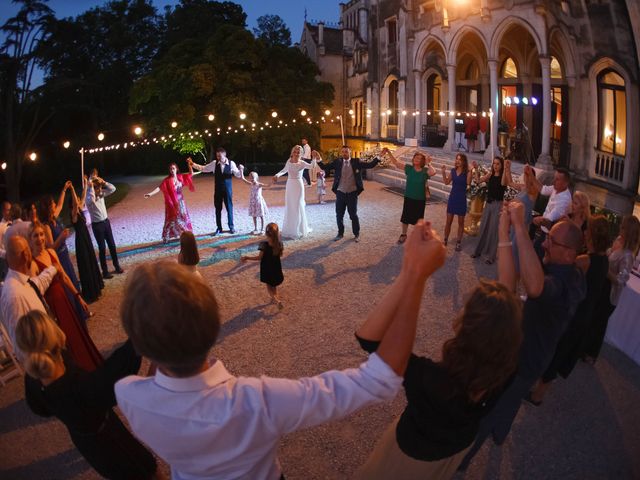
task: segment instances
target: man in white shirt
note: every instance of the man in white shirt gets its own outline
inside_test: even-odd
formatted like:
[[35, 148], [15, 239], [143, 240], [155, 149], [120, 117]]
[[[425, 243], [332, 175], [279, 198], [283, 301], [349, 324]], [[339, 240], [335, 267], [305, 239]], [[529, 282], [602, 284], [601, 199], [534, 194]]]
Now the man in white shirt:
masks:
[[20, 318], [30, 311], [35, 310], [46, 312], [47, 308], [43, 296], [58, 271], [54, 266], [48, 267], [36, 277], [29, 277], [32, 254], [26, 239], [20, 236], [14, 236], [7, 242], [6, 255], [9, 269], [3, 285], [0, 300], [0, 312], [2, 320], [13, 342], [14, 350], [18, 351], [15, 341], [15, 328]]
[[89, 178], [86, 201], [86, 206], [90, 214], [92, 230], [98, 246], [100, 263], [104, 279], [109, 279], [114, 277], [108, 270], [106, 259], [106, 248], [105, 243], [108, 246], [115, 273], [120, 274], [125, 272], [120, 266], [117, 255], [117, 251], [106, 207], [104, 198], [110, 195], [116, 191], [116, 187], [110, 183], [97, 176]]
[[561, 218], [570, 213], [572, 198], [569, 188], [571, 179], [569, 171], [563, 168], [557, 168], [554, 174], [554, 179], [552, 185], [543, 186], [536, 177], [533, 177], [542, 195], [549, 196], [549, 200], [543, 214], [533, 218], [532, 222], [537, 228], [536, 236], [534, 240], [534, 248], [540, 259], [544, 257], [544, 250], [542, 246], [548, 232], [554, 223], [558, 222]]
[[186, 161], [195, 169], [204, 173], [214, 173], [215, 186], [214, 189], [214, 202], [216, 221], [216, 229], [214, 236], [223, 233], [221, 216], [223, 203], [227, 211], [228, 223], [230, 234], [235, 234], [233, 214], [233, 202], [232, 181], [233, 175], [241, 179], [243, 166], [237, 167], [235, 162], [228, 159], [224, 148], [218, 147], [216, 150], [216, 160], [206, 165], [201, 165], [196, 163], [189, 157]]
[[344, 417], [365, 406], [394, 398], [401, 385], [415, 336], [416, 323], [425, 284], [428, 277], [444, 263], [446, 250], [430, 226], [421, 220], [406, 243], [402, 270], [380, 304], [370, 313], [367, 323], [389, 325], [377, 351], [359, 367], [341, 371], [331, 371], [312, 377], [295, 380], [289, 379], [236, 377], [229, 373], [220, 360], [207, 361], [210, 349], [215, 342], [221, 322], [217, 303], [212, 290], [181, 265], [167, 261], [142, 265], [133, 272], [126, 286], [121, 313], [124, 328], [138, 352], [159, 366], [153, 378], [128, 377], [117, 382], [115, 389], [118, 404], [135, 434], [171, 466], [173, 479], [220, 478], [279, 479], [282, 473], [276, 456], [280, 438], [287, 433]]
[[[308, 162], [313, 163], [311, 155], [312, 150], [309, 144], [307, 138], [302, 138], [301, 141], [302, 150], [301, 157], [304, 160]], [[311, 184], [311, 176], [310, 169], [304, 169], [303, 172], [303, 177], [309, 187]]]

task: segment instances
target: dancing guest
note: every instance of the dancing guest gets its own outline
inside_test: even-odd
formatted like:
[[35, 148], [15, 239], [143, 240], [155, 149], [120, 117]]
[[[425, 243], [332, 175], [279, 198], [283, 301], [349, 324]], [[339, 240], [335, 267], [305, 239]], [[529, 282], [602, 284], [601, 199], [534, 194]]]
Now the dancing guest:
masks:
[[0, 300], [0, 318], [7, 330], [14, 347], [16, 346], [15, 331], [19, 319], [30, 311], [35, 310], [46, 312], [47, 308], [44, 295], [58, 271], [54, 266], [44, 269], [39, 275], [31, 277], [32, 254], [28, 242], [24, 237], [18, 235], [9, 239], [6, 243], [6, 258], [9, 269], [3, 285]]
[[58, 220], [63, 207], [67, 190], [72, 186], [71, 181], [67, 181], [64, 186], [60, 194], [57, 203], [52, 197], [47, 195], [40, 200], [38, 207], [38, 217], [43, 225], [45, 232], [47, 248], [54, 248], [62, 266], [76, 288], [79, 289], [80, 285], [73, 266], [66, 243], [67, 238], [71, 235], [71, 231], [67, 228]]
[[193, 229], [189, 213], [184, 200], [183, 189], [186, 185], [191, 192], [195, 190], [192, 179], [193, 172], [192, 167], [192, 163], [188, 161], [189, 173], [185, 174], [180, 174], [176, 163], [171, 163], [169, 167], [169, 175], [163, 180], [161, 184], [152, 191], [144, 195], [146, 199], [162, 191], [165, 205], [165, 217], [162, 235], [163, 244], [168, 242], [168, 241], [179, 237], [185, 231], [191, 232]]
[[422, 152], [416, 152], [413, 156], [411, 164], [398, 161], [389, 150], [388, 148], [383, 148], [381, 155], [388, 156], [391, 162], [395, 167], [404, 171], [406, 178], [406, 184], [403, 207], [401, 218], [402, 232], [398, 240], [398, 244], [403, 244], [407, 238], [408, 224], [415, 225], [418, 220], [424, 217], [426, 202], [429, 196], [427, 193], [427, 183], [430, 177], [436, 175], [436, 169], [432, 166], [431, 157], [427, 158]]
[[[415, 336], [417, 317], [427, 278], [443, 264], [445, 255], [441, 244], [430, 229], [419, 223], [407, 240], [402, 268], [389, 291], [370, 315], [393, 318], [377, 350], [360, 367], [341, 371], [334, 370], [300, 380], [288, 379], [233, 377], [219, 359], [207, 360], [218, 334], [221, 321], [217, 302], [212, 290], [174, 262], [159, 262], [139, 266], [129, 278], [121, 309], [123, 325], [137, 351], [159, 365], [154, 378], [130, 377], [120, 380], [115, 387], [118, 404], [136, 436], [148, 445], [170, 465], [174, 478], [227, 478], [278, 479], [283, 475], [276, 455], [282, 435], [342, 418], [366, 406], [394, 398], [400, 388]], [[180, 323], [175, 321], [175, 311], [183, 312]], [[202, 412], [217, 412], [203, 417]]]
[[[585, 235], [588, 254], [579, 256], [576, 260], [576, 264], [585, 272], [587, 291], [585, 298], [579, 305], [570, 323], [559, 342], [553, 359], [535, 389], [526, 399], [531, 403], [537, 406], [541, 404], [553, 381], [557, 377], [558, 373], [565, 378], [570, 374], [578, 360], [582, 355], [582, 348], [592, 319], [605, 286], [609, 266], [606, 251], [609, 245], [609, 223], [603, 215], [590, 217]], [[577, 191], [573, 198], [576, 199]]]
[[448, 245], [448, 240], [454, 216], [458, 216], [458, 224], [457, 239], [455, 251], [461, 251], [461, 245], [464, 229], [464, 224], [467, 208], [467, 204], [466, 191], [471, 182], [472, 177], [468, 167], [468, 161], [465, 154], [458, 153], [455, 159], [454, 168], [452, 168], [448, 176], [446, 172], [446, 166], [442, 164], [442, 174], [445, 185], [453, 185], [448, 199], [447, 210], [447, 216], [444, 237], [444, 245]]
[[[313, 163], [311, 154], [312, 150], [308, 143], [308, 139], [303, 137], [301, 140], [301, 144], [302, 150], [301, 158], [311, 163], [312, 167], [308, 169], [303, 170], [303, 177], [307, 185], [309, 186], [312, 184], [312, 178], [311, 174], [313, 170]], [[315, 180], [314, 176], [313, 180]]]
[[232, 180], [233, 176], [240, 178], [242, 175], [241, 170], [237, 167], [235, 162], [228, 159], [224, 148], [218, 147], [216, 150], [216, 160], [206, 165], [202, 165], [195, 163], [190, 157], [186, 160], [192, 168], [204, 173], [214, 173], [215, 186], [214, 189], [214, 203], [216, 219], [216, 230], [213, 235], [217, 235], [223, 233], [222, 224], [222, 206], [226, 207], [229, 230], [231, 234], [235, 233], [233, 213], [233, 193]]
[[283, 252], [283, 247], [278, 226], [276, 223], [268, 223], [265, 234], [266, 240], [260, 243], [259, 248], [260, 253], [255, 256], [241, 256], [241, 262], [252, 261], [260, 261], [260, 281], [266, 284], [272, 303], [276, 303], [279, 309], [283, 309], [283, 304], [277, 294], [277, 287], [283, 283], [284, 279], [281, 263], [281, 259]]
[[98, 244], [100, 263], [104, 279], [110, 279], [114, 277], [108, 270], [106, 259], [106, 245], [108, 245], [110, 255], [116, 274], [121, 274], [125, 272], [120, 266], [117, 255], [117, 251], [110, 223], [104, 198], [114, 193], [117, 190], [115, 186], [96, 175], [90, 179], [87, 192], [86, 205], [90, 215], [92, 228], [97, 245]]
[[91, 466], [103, 477], [109, 479], [152, 479], [156, 470], [156, 462], [152, 454], [133, 437], [113, 410], [115, 404], [114, 383], [123, 377], [137, 373], [142, 360], [135, 352], [129, 341], [116, 350], [102, 365], [92, 372], [88, 372], [78, 367], [65, 350], [66, 337], [62, 330], [44, 312], [33, 310], [21, 318], [16, 329], [16, 338], [19, 349], [23, 352], [25, 369], [25, 398], [28, 406], [35, 414], [45, 417], [55, 416], [65, 425], [75, 446]]
[[604, 340], [609, 318], [615, 309], [621, 294], [629, 278], [640, 243], [640, 221], [634, 215], [628, 215], [623, 218], [620, 228], [619, 234], [608, 253], [608, 273], [604, 288], [589, 328], [589, 333], [585, 342], [584, 353], [587, 361], [592, 364], [597, 360]]
[[543, 259], [545, 252], [542, 245], [546, 237], [547, 233], [553, 224], [569, 213], [571, 206], [572, 197], [569, 188], [571, 179], [568, 170], [561, 168], [557, 168], [554, 174], [554, 179], [552, 185], [543, 186], [537, 178], [534, 181], [540, 189], [540, 193], [545, 196], [549, 196], [549, 200], [543, 214], [533, 218], [532, 222], [536, 229], [534, 243], [534, 248], [539, 258]]
[[18, 203], [14, 203], [11, 207], [10, 216], [11, 220], [11, 224], [5, 232], [3, 239], [3, 244], [6, 251], [10, 239], [18, 235], [28, 241], [28, 233], [30, 226], [30, 222], [26, 218], [26, 210]]
[[104, 287], [104, 283], [95, 253], [94, 248], [86, 222], [86, 218], [84, 214], [85, 205], [89, 181], [86, 176], [83, 179], [83, 190], [79, 199], [72, 184], [70, 188], [72, 196], [71, 221], [75, 231], [75, 244], [76, 262], [80, 278], [82, 296], [87, 303], [91, 303], [95, 301], [99, 298]]
[[590, 199], [586, 193], [579, 191], [575, 191], [572, 197], [570, 210], [566, 217], [566, 218], [574, 223], [584, 232], [586, 232], [591, 213], [590, 208]]
[[41, 273], [51, 266], [55, 267], [59, 273], [52, 281], [44, 296], [45, 301], [53, 316], [66, 336], [70, 355], [78, 366], [89, 372], [94, 370], [103, 363], [103, 358], [89, 335], [86, 326], [72, 299], [76, 298], [86, 314], [90, 314], [88, 306], [64, 271], [54, 250], [46, 248], [44, 228], [38, 221], [31, 225], [29, 236], [33, 260], [30, 273], [34, 276]]
[[332, 190], [336, 196], [336, 216], [338, 232], [333, 241], [337, 241], [343, 238], [344, 234], [344, 219], [345, 211], [347, 211], [351, 220], [355, 243], [360, 241], [360, 224], [357, 211], [358, 203], [358, 197], [364, 189], [362, 178], [362, 170], [374, 168], [380, 161], [379, 157], [369, 162], [364, 162], [358, 158], [351, 158], [351, 151], [349, 147], [345, 145], [341, 149], [340, 157], [325, 165], [317, 151], [312, 152], [312, 156], [317, 162], [318, 167], [328, 173], [331, 169], [335, 170], [334, 181], [332, 186]]
[[[244, 174], [242, 177], [243, 182], [249, 184], [251, 189], [249, 199], [249, 206], [248, 211], [253, 220], [254, 230], [250, 233], [255, 234], [262, 234], [264, 230], [264, 219], [268, 213], [268, 208], [262, 194], [263, 187], [268, 189], [269, 185], [259, 182], [259, 177], [256, 171], [252, 171], [249, 175], [251, 179], [250, 181], [245, 179]], [[260, 228], [258, 231], [257, 222], [258, 217], [260, 220]]]
[[184, 231], [180, 236], [180, 251], [178, 257], [178, 263], [184, 266], [198, 278], [203, 278], [197, 267], [200, 260], [197, 243], [194, 234], [189, 231]]
[[[404, 376], [404, 387], [408, 403], [401, 415], [389, 426], [365, 464], [354, 477], [363, 479], [416, 478], [431, 478], [446, 479], [452, 477], [476, 436], [481, 418], [487, 415], [515, 370], [522, 338], [521, 323], [522, 309], [519, 299], [499, 282], [481, 281], [471, 294], [460, 315], [453, 320], [454, 337], [446, 341], [442, 348], [442, 361], [437, 361], [412, 354]], [[375, 351], [389, 324], [378, 317], [372, 316], [355, 332], [362, 348], [370, 352]]]
[[481, 226], [478, 241], [474, 253], [470, 256], [473, 258], [484, 256], [486, 264], [493, 264], [496, 258], [498, 239], [498, 228], [500, 212], [506, 188], [503, 182], [504, 164], [504, 159], [501, 157], [495, 157], [492, 162], [491, 171], [481, 177], [477, 162], [473, 162], [473, 166], [478, 184], [483, 183], [487, 183], [487, 194], [486, 201], [481, 220]]
[[510, 241], [510, 226], [514, 227], [518, 244], [520, 273], [527, 297], [523, 309], [523, 341], [520, 350], [517, 373], [492, 410], [482, 421], [474, 444], [467, 454], [461, 466], [463, 470], [490, 434], [497, 445], [501, 445], [506, 439], [523, 400], [548, 367], [556, 350], [557, 344], [574, 314], [578, 305], [584, 298], [586, 291], [584, 275], [575, 265], [577, 253], [582, 247], [582, 231], [571, 222], [560, 221], [552, 227], [543, 246], [545, 250], [544, 267], [536, 256], [524, 222], [524, 204], [513, 201], [504, 206], [500, 217], [498, 253], [498, 280], [511, 291], [515, 291], [516, 271]]
[[308, 225], [305, 208], [306, 207], [304, 186], [302, 178], [302, 172], [306, 169], [311, 168], [311, 164], [302, 159], [302, 147], [297, 145], [292, 148], [290, 156], [282, 170], [275, 174], [272, 181], [275, 183], [279, 177], [288, 174], [285, 192], [285, 209], [282, 232], [282, 236], [286, 238], [295, 239], [301, 238], [307, 236], [312, 230]]

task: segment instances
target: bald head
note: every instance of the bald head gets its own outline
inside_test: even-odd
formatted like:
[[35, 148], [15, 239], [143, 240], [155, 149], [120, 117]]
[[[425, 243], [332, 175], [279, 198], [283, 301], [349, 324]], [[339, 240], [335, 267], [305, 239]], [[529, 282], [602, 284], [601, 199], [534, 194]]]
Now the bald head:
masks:
[[26, 239], [18, 235], [10, 238], [7, 243], [6, 250], [6, 260], [10, 269], [17, 271], [28, 275], [32, 258], [30, 248]]

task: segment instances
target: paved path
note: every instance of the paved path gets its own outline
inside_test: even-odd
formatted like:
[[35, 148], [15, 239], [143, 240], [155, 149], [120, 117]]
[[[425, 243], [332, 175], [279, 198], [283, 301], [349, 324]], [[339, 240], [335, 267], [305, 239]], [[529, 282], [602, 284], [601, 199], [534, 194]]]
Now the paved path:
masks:
[[[237, 236], [212, 237], [205, 235], [214, 230], [211, 176], [196, 178], [197, 192], [186, 194], [201, 251], [202, 273], [218, 294], [224, 323], [221, 338], [214, 352], [233, 374], [295, 377], [315, 374], [327, 369], [352, 367], [364, 359], [352, 333], [400, 270], [402, 248], [396, 245], [402, 198], [369, 181], [359, 203], [363, 241], [357, 244], [350, 239], [348, 218], [346, 239], [337, 243], [331, 241], [335, 233], [333, 194], [328, 194], [328, 205], [309, 204], [307, 209], [313, 231], [310, 238], [285, 243], [283, 299], [286, 308], [281, 312], [267, 303], [268, 295], [258, 280], [257, 265], [238, 265], [240, 253], [256, 249], [258, 238], [246, 234], [253, 226], [246, 213], [248, 186], [235, 182]], [[640, 478], [640, 368], [616, 350], [605, 346], [602, 357], [594, 368], [580, 363], [568, 381], [558, 381], [542, 407], [523, 406], [505, 446], [484, 446], [467, 473], [456, 478], [479, 479], [569, 479]], [[98, 478], [73, 447], [66, 432], [59, 422], [34, 416], [25, 406], [21, 381], [14, 380], [0, 390], [0, 479], [91, 479]], [[347, 479], [365, 459], [383, 430], [404, 407], [403, 392], [392, 402], [366, 409], [342, 421], [295, 433], [282, 439], [280, 458], [287, 479]], [[450, 249], [446, 265], [427, 283], [415, 351], [438, 358], [443, 341], [452, 335], [452, 321], [479, 276], [494, 278], [495, 268], [469, 258], [476, 240], [465, 237], [461, 254]], [[176, 246], [159, 244], [164, 207], [160, 195], [145, 201], [142, 195], [157, 185], [159, 178], [137, 180], [126, 199], [110, 210], [117, 243], [126, 250], [121, 263], [129, 271], [138, 263], [178, 255]], [[88, 327], [99, 348], [106, 353], [125, 338], [117, 314], [125, 278], [117, 277], [109, 281], [104, 296], [91, 307], [96, 313]], [[274, 221], [282, 222], [284, 182], [264, 193]], [[427, 215], [442, 232], [445, 210], [443, 203], [427, 206]], [[307, 189], [307, 201], [315, 201], [315, 189]]]

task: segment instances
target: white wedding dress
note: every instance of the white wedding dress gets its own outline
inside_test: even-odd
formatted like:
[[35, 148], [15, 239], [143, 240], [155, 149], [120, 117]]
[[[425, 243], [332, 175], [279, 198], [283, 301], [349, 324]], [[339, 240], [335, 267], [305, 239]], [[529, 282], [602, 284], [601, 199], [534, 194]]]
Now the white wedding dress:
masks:
[[305, 193], [302, 174], [304, 169], [311, 169], [311, 164], [301, 160], [294, 164], [289, 159], [282, 170], [275, 175], [278, 177], [288, 173], [285, 194], [285, 211], [283, 225], [281, 231], [283, 237], [288, 238], [296, 239], [304, 237], [312, 231], [307, 222], [306, 211]]

